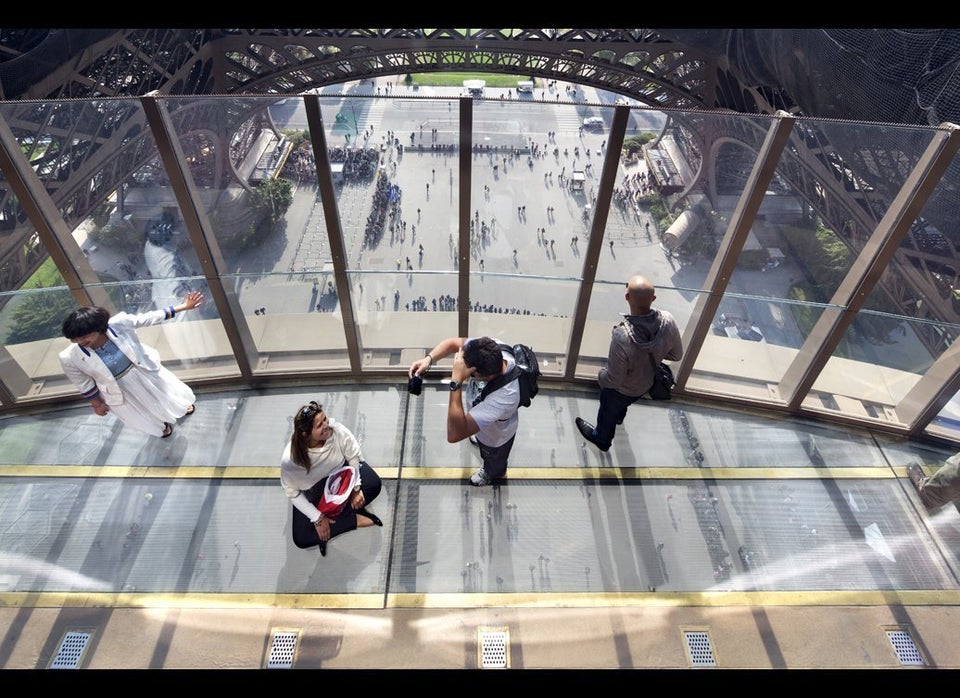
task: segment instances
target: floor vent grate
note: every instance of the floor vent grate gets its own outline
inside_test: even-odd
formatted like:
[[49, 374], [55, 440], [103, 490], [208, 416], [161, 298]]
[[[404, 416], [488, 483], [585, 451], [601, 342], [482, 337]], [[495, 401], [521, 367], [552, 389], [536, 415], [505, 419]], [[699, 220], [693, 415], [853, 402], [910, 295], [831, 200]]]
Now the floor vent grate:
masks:
[[888, 630], [887, 635], [902, 665], [917, 665], [921, 666], [925, 665], [923, 658], [911, 637], [909, 633], [903, 630]]
[[91, 633], [71, 631], [66, 633], [55, 656], [51, 662], [49, 668], [54, 669], [74, 669], [78, 668], [83, 657], [87, 646], [91, 638]]
[[684, 631], [690, 661], [693, 666], [716, 666], [714, 654], [711, 642], [708, 633], [704, 631]]
[[267, 663], [266, 668], [270, 669], [285, 668], [292, 668], [296, 652], [299, 636], [299, 632], [289, 631], [274, 631]]
[[480, 667], [484, 669], [499, 668], [509, 668], [507, 649], [509, 641], [509, 633], [507, 628], [479, 628], [479, 637]]

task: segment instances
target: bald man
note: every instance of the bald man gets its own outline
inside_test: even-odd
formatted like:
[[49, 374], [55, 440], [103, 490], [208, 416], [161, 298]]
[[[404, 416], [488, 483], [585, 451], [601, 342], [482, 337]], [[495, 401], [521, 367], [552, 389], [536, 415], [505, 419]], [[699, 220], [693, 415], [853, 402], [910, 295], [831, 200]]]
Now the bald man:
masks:
[[609, 450], [618, 424], [622, 424], [629, 406], [648, 393], [654, 382], [654, 367], [664, 360], [677, 361], [683, 357], [682, 341], [676, 321], [670, 313], [651, 307], [656, 298], [654, 285], [645, 276], [637, 275], [628, 279], [625, 298], [629, 306], [629, 314], [623, 314], [623, 320], [613, 328], [606, 367], [600, 369], [598, 376], [600, 392], [596, 427], [579, 417], [574, 421], [581, 435], [604, 452]]

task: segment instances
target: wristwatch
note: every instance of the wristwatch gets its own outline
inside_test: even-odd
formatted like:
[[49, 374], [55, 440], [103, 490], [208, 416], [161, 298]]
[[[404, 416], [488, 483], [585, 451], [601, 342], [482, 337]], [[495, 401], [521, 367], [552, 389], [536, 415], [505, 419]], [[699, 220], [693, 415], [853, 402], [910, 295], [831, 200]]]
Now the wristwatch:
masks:
[[448, 384], [450, 391], [456, 391], [461, 389], [462, 383], [458, 382], [454, 380], [450, 380]]

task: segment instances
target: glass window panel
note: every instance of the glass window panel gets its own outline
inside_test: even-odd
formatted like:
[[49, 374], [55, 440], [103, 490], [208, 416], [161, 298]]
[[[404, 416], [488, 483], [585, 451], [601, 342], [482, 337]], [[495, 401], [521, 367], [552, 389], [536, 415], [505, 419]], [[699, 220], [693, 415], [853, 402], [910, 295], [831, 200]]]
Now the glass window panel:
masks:
[[543, 374], [563, 374], [571, 326], [571, 312], [576, 300], [578, 282], [551, 278], [526, 276], [518, 277], [476, 272], [471, 273], [471, 292], [473, 299], [469, 323], [471, 336], [492, 336], [510, 344], [521, 343], [528, 344], [535, 350]]
[[[135, 100], [78, 100], [37, 104], [13, 104], [0, 107], [0, 113], [12, 126], [12, 130], [37, 175], [72, 232], [73, 244], [64, 241], [67, 252], [82, 278], [96, 278], [105, 283], [149, 277], [142, 257], [146, 231], [158, 222], [165, 211], [176, 213], [176, 204], [171, 194], [162, 202], [163, 176], [156, 166], [156, 149], [139, 102]], [[33, 246], [32, 235], [24, 227], [21, 238]], [[45, 259], [42, 246], [33, 252]], [[151, 196], [144, 196], [146, 186], [150, 187]]]
[[458, 320], [457, 307], [457, 274], [449, 272], [421, 271], [400, 272], [354, 272], [350, 274], [351, 292], [354, 303], [354, 315], [361, 342], [362, 369], [407, 369], [414, 360], [421, 358], [443, 338], [457, 335]]
[[738, 294], [725, 294], [715, 314], [694, 368], [686, 384], [688, 390], [733, 394], [741, 397], [778, 402], [782, 400], [779, 390], [779, 383], [783, 374], [796, 358], [803, 338], [824, 311], [826, 306]]
[[[309, 316], [309, 325], [323, 325], [322, 337], [332, 338], [338, 368], [345, 366], [342, 322], [319, 317], [316, 306], [329, 297], [326, 284], [333, 279], [329, 240], [302, 100], [280, 103], [276, 98], [209, 98], [201, 100], [170, 100], [165, 102], [209, 223], [224, 266], [224, 287], [237, 293], [245, 322], [259, 356], [252, 369], [259, 374], [324, 365], [332, 346], [305, 340], [303, 316]], [[341, 178], [336, 184], [340, 191], [345, 186]], [[343, 148], [331, 148], [342, 155]]]
[[[774, 223], [775, 240], [787, 266], [791, 267], [789, 293], [793, 297], [803, 296], [813, 302], [829, 302], [854, 261], [861, 253], [912, 167], [930, 141], [932, 131], [905, 127], [897, 128], [872, 124], [833, 123], [805, 120], [794, 130], [774, 184], [799, 200], [802, 209], [791, 206], [782, 221], [772, 221], [769, 216], [764, 216], [763, 225]], [[878, 177], [870, 173], [876, 169], [876, 145], [879, 141], [888, 144], [893, 161], [882, 189]], [[878, 300], [873, 309], [891, 313], [891, 306]], [[798, 209], [803, 213], [794, 220], [789, 219]]]
[[15, 293], [3, 294], [3, 304], [0, 310], [0, 325], [3, 335], [3, 353], [6, 360], [4, 380], [7, 386], [18, 398], [76, 393], [75, 388], [67, 382], [59, 363], [58, 354], [69, 343], [61, 334], [62, 321], [77, 305], [67, 287], [54, 288], [43, 288]]
[[206, 213], [216, 245], [229, 272], [238, 273], [272, 271], [289, 266], [291, 261], [283, 256], [292, 252], [310, 218], [312, 206], [306, 206], [302, 199], [294, 202], [294, 184], [280, 175], [294, 148], [294, 140], [278, 130], [268, 111], [275, 98], [245, 98], [166, 99], [162, 105], [168, 112], [185, 158], [185, 162]]
[[[586, 191], [569, 187], [573, 171], [582, 169], [586, 157], [580, 137], [582, 119], [575, 105], [489, 99], [474, 101], [472, 165], [471, 269], [481, 271], [568, 277], [581, 275], [591, 217], [585, 215]], [[591, 161], [601, 161], [595, 146]]]
[[[106, 304], [112, 312], [138, 313], [177, 303], [189, 289], [206, 290], [205, 279], [196, 276], [201, 268], [185, 231], [176, 201], [138, 100], [90, 100], [36, 105], [3, 105], [3, 116], [15, 124], [14, 133], [71, 232], [72, 240], [64, 241], [65, 252], [83, 280], [99, 279], [103, 285], [86, 285], [93, 302]], [[192, 349], [207, 349], [208, 363], [194, 375], [236, 375], [237, 367], [218, 321], [205, 332], [191, 331]], [[56, 325], [53, 341], [60, 342], [59, 323], [75, 305], [66, 289], [58, 296], [49, 296], [43, 311], [57, 315], [36, 325]], [[169, 367], [189, 378], [197, 356], [174, 349], [179, 343], [175, 340], [164, 354], [176, 354], [178, 363]], [[57, 380], [45, 379], [41, 388], [30, 391], [39, 396], [61, 388]], [[26, 237], [25, 256], [46, 255], [33, 244], [36, 234]], [[209, 298], [201, 317], [216, 318], [216, 310]], [[40, 284], [63, 283], [59, 273]], [[186, 314], [176, 319], [176, 325], [190, 317]], [[173, 335], [179, 331], [171, 328], [163, 333]], [[18, 299], [30, 307], [30, 298]], [[96, 167], [89, 163], [110, 163]]]
[[[372, 176], [359, 183], [347, 183], [338, 202], [344, 231], [348, 271], [364, 369], [403, 369], [443, 337], [457, 335], [456, 298], [458, 294], [457, 259], [459, 207], [458, 101], [450, 99], [364, 99], [351, 97], [349, 91], [335, 103], [324, 102], [324, 118], [329, 143], [343, 143], [352, 132], [350, 143], [360, 142], [367, 152], [374, 153]], [[443, 312], [443, 316], [419, 314]]]
[[898, 423], [897, 407], [930, 366], [932, 359], [929, 349], [920, 338], [941, 335], [945, 338], [957, 335], [957, 326], [947, 326], [906, 317], [862, 310], [853, 321], [837, 349], [814, 383], [812, 392], [804, 402], [805, 406], [842, 412]]
[[[954, 292], [957, 280], [956, 248], [952, 239], [939, 230], [951, 230], [960, 210], [955, 198], [957, 167], [951, 167], [936, 188], [873, 288], [813, 387], [832, 396], [825, 407], [845, 412], [845, 404], [855, 415], [865, 410], [868, 416], [897, 422], [896, 407], [925, 372], [950, 347], [957, 332], [953, 329], [960, 318]], [[855, 164], [855, 172], [869, 178], [847, 191], [857, 201], [866, 196], [877, 210], [877, 201], [890, 202], [927, 147], [932, 133], [929, 129], [896, 128], [887, 126], [845, 124], [844, 156]], [[837, 237], [851, 252], [842, 255], [835, 249], [820, 262], [819, 279], [840, 278], [849, 267], [840, 260], [860, 252], [865, 245], [864, 235], [858, 235], [857, 226], [844, 219], [838, 228]], [[936, 397], [932, 393], [926, 396], [912, 396], [911, 403], [925, 402]], [[832, 378], [845, 375], [857, 377], [837, 386]], [[858, 136], [852, 140], [847, 131]]]
[[[49, 257], [33, 223], [28, 217], [4, 173], [0, 172], [0, 292], [14, 291], [20, 288], [51, 287], [65, 285], [62, 275], [54, 264], [46, 262]], [[46, 161], [53, 160], [57, 147], [51, 138], [38, 135], [39, 127], [15, 129], [15, 133], [22, 152], [33, 165], [35, 170], [46, 170]], [[17, 114], [10, 105], [1, 105], [0, 117], [6, 118]], [[37, 104], [33, 109], [27, 110], [29, 114], [35, 113]]]
[[[453, 100], [418, 100], [400, 99], [396, 110], [387, 109], [380, 115], [377, 129], [386, 129], [388, 134], [383, 159], [381, 204], [387, 207], [385, 229], [380, 244], [367, 246], [362, 265], [356, 268], [398, 271], [432, 270], [448, 271], [456, 268], [456, 245], [458, 240], [459, 200], [458, 104]], [[420, 294], [429, 299], [434, 295], [427, 288], [419, 287]], [[427, 281], [431, 277], [418, 277]]]
[[[929, 143], [932, 129], [800, 119], [795, 126], [688, 380], [687, 389], [778, 402], [780, 381], [823, 312], [839, 313], [834, 295]], [[344, 270], [348, 275], [363, 368], [405, 371], [411, 357], [458, 331], [459, 98], [435, 97], [445, 92], [424, 86], [413, 99], [364, 94], [352, 83], [318, 90], [345, 252]], [[328, 231], [302, 98], [218, 97], [165, 100], [220, 255], [224, 285], [235, 292], [258, 353], [257, 372], [348, 370], [347, 344]], [[531, 343], [551, 369], [562, 372], [614, 111], [549, 85], [545, 93], [519, 99], [474, 99], [471, 210], [470, 332]], [[624, 282], [633, 273], [644, 273], [657, 285], [657, 305], [675, 314], [683, 331], [693, 318], [724, 235], [770, 126], [768, 117], [633, 108], [626, 137], [649, 136], [647, 151], [621, 150], [576, 375], [592, 379], [606, 358], [610, 329], [625, 311]], [[188, 286], [206, 289], [201, 268], [138, 101], [98, 100], [58, 103], [10, 103], [0, 110], [73, 235], [64, 247], [89, 292], [133, 313], [172, 303]], [[958, 329], [955, 210], [955, 164], [925, 207], [804, 401], [804, 408], [896, 421], [896, 406], [951, 345]], [[0, 179], [0, 227], [14, 231], [0, 251], [0, 328], [16, 371], [5, 383], [18, 397], [61, 390], [29, 342], [59, 343], [59, 320], [74, 301], [46, 253], [5, 179]], [[208, 294], [209, 315], [197, 315], [186, 339], [172, 322], [159, 339], [174, 370], [184, 376], [237, 375], [231, 348]], [[40, 339], [18, 335], [26, 310], [39, 303], [48, 323], [35, 323]], [[929, 429], [953, 435], [960, 410], [951, 400]], [[73, 179], [94, 157], [113, 163], [81, 181]], [[687, 229], [670, 228], [685, 216]]]
[[229, 275], [224, 278], [224, 284], [235, 291], [259, 356], [255, 369], [257, 373], [282, 373], [292, 371], [344, 370], [349, 366], [337, 292], [331, 264], [327, 263], [323, 270], [293, 274], [286, 273]]
[[[623, 274], [626, 260], [665, 260], [669, 258], [661, 244], [659, 230], [660, 218], [666, 211], [666, 201], [656, 188], [649, 167], [654, 161], [645, 159], [645, 145], [653, 143], [662, 132], [667, 122], [667, 117], [661, 112], [651, 110], [631, 109], [622, 150], [618, 155], [609, 153], [605, 146], [607, 131], [589, 131], [587, 137], [596, 146], [599, 135], [604, 138], [599, 142], [604, 147], [599, 151], [603, 157], [618, 157], [618, 165], [607, 223], [604, 235], [605, 245], [598, 262], [598, 275], [610, 281]], [[662, 271], [655, 270], [652, 262], [643, 272], [656, 283], [666, 283], [669, 266], [665, 265]], [[590, 173], [598, 175], [603, 163], [598, 157], [593, 167], [588, 170], [587, 187], [591, 186]]]
[[612, 328], [623, 318], [619, 315], [629, 311], [624, 297], [626, 279], [613, 281], [596, 281], [591, 290], [591, 298], [583, 333], [578, 360], [575, 371], [576, 377], [596, 379], [597, 373], [607, 360]]

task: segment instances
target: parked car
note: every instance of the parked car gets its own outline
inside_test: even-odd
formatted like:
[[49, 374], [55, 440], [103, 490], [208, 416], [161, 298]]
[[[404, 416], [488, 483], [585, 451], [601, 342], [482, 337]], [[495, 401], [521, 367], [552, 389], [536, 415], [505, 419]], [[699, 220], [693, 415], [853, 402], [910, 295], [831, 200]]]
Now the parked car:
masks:
[[715, 331], [719, 334], [734, 338], [744, 339], [750, 341], [765, 342], [763, 334], [759, 328], [751, 323], [748, 319], [738, 316], [725, 313], [721, 313], [714, 326]]

